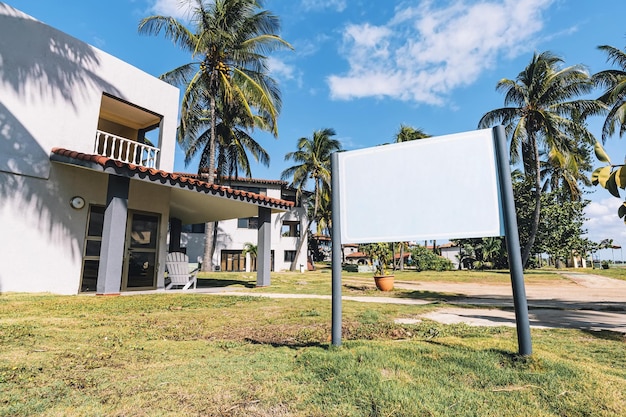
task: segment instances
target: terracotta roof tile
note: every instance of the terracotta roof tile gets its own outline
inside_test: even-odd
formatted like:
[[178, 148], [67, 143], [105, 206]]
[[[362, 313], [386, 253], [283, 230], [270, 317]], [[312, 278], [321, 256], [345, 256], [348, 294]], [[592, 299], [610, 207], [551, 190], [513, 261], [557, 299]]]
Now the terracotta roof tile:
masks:
[[[274, 185], [287, 186], [289, 182], [282, 180], [260, 179], [256, 178], [236, 177], [222, 177], [222, 181], [226, 183], [231, 182], [247, 183], [254, 184], [270, 184]], [[175, 174], [195, 179], [202, 178], [206, 178], [208, 174], [204, 173], [200, 174], [188, 173], [177, 173]]]
[[81, 161], [94, 163], [104, 168], [111, 168], [121, 173], [142, 178], [147, 178], [152, 181], [164, 183], [168, 182], [172, 185], [176, 185], [193, 190], [222, 196], [232, 199], [237, 199], [257, 204], [267, 204], [284, 209], [288, 209], [294, 206], [293, 202], [244, 191], [209, 183], [180, 173], [172, 173], [152, 168], [148, 168], [115, 160], [101, 155], [87, 154], [61, 148], [52, 148], [52, 154]]

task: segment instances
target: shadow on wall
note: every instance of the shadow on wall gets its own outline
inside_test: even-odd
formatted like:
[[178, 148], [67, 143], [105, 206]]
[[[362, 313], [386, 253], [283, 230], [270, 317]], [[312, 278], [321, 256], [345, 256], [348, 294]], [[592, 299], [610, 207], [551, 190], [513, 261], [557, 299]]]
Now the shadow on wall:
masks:
[[15, 205], [14, 211], [20, 213], [37, 213], [40, 232], [48, 239], [58, 240], [59, 236], [71, 236], [71, 257], [80, 256], [80, 253], [75, 253], [81, 245], [83, 236], [71, 232], [77, 229], [70, 226], [72, 221], [69, 210], [59, 210], [54, 208], [67, 206], [55, 184], [47, 181], [50, 170], [48, 155], [29, 132], [8, 110], [0, 101], [0, 149], [2, 153], [0, 157], [0, 209], [5, 204]]
[[0, 171], [17, 174], [46, 179], [49, 177], [50, 165], [48, 158], [48, 154], [20, 121], [14, 117], [14, 116], [0, 100], [0, 151]]
[[95, 88], [112, 93], [116, 92], [115, 88], [97, 75], [94, 71], [98, 68], [100, 61], [94, 49], [82, 42], [66, 34], [35, 20], [18, 15], [10, 6], [0, 3], [0, 80], [5, 88], [11, 88], [27, 101], [36, 101], [42, 97], [64, 100], [76, 107], [75, 96], [82, 91], [86, 94]]
[[100, 62], [96, 51], [89, 46], [59, 31], [33, 19], [23, 17], [7, 5], [0, 3], [0, 209], [5, 204], [12, 204], [20, 213], [37, 212], [39, 217], [38, 222], [43, 237], [56, 240], [63, 235], [71, 237], [72, 256], [75, 249], [82, 246], [82, 235], [77, 235], [68, 211], [55, 209], [61, 205], [68, 206], [59, 194], [56, 182], [44, 181], [49, 178], [51, 166], [49, 159], [50, 149], [43, 149], [40, 141], [20, 121], [12, 111], [10, 102], [2, 97], [19, 97], [23, 104], [40, 103], [51, 103], [50, 111], [55, 112], [55, 105], [77, 109], [77, 93], [86, 95], [95, 90], [114, 93], [118, 90], [96, 74]]

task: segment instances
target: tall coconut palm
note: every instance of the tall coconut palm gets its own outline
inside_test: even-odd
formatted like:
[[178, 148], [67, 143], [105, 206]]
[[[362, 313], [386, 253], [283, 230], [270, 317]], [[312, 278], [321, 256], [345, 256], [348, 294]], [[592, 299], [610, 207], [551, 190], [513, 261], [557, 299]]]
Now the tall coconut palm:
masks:
[[181, 106], [181, 116], [177, 139], [183, 144], [188, 137], [196, 138], [198, 134], [196, 121], [206, 115], [197, 116], [208, 109], [210, 132], [209, 137], [208, 168], [210, 172], [215, 169], [215, 159], [217, 135], [216, 131], [219, 120], [218, 108], [220, 101], [230, 106], [239, 106], [247, 112], [251, 119], [257, 112], [265, 116], [268, 122], [266, 128], [277, 135], [277, 118], [281, 105], [280, 94], [277, 84], [268, 74], [266, 53], [290, 45], [276, 34], [279, 29], [279, 19], [268, 11], [259, 11], [262, 2], [255, 0], [182, 0], [191, 10], [190, 29], [177, 19], [165, 16], [149, 16], [140, 22], [139, 33], [156, 35], [162, 32], [177, 45], [191, 53], [193, 61], [178, 67], [162, 75], [162, 79], [184, 88]]
[[541, 173], [540, 151], [544, 150], [553, 154], [570, 155], [577, 143], [572, 138], [592, 145], [596, 141], [579, 116], [599, 113], [603, 107], [596, 101], [577, 98], [592, 90], [593, 85], [587, 71], [580, 65], [561, 67], [563, 60], [549, 52], [534, 55], [524, 70], [520, 72], [515, 80], [503, 79], [498, 82], [496, 89], [505, 93], [505, 107], [487, 112], [478, 123], [480, 129], [503, 123], [510, 143], [511, 163], [517, 163], [521, 160], [525, 175], [533, 179], [535, 201], [530, 235], [522, 250], [522, 263], [526, 265], [537, 234], [540, 219]]
[[607, 137], [612, 136], [617, 128], [620, 138], [626, 131], [626, 51], [622, 51], [609, 45], [602, 45], [597, 48], [608, 54], [607, 60], [612, 64], [616, 64], [621, 68], [602, 71], [593, 76], [593, 80], [600, 86], [606, 88], [605, 93], [598, 99], [610, 107], [602, 129], [602, 140], [605, 141]]
[[[160, 33], [191, 54], [192, 61], [162, 75], [162, 80], [184, 87], [181, 105], [181, 117], [177, 135], [179, 143], [185, 148], [191, 142], [197, 146], [188, 148], [187, 155], [194, 155], [193, 150], [203, 150], [199, 171], [204, 167], [209, 171], [208, 181], [212, 183], [214, 179], [218, 138], [217, 130], [220, 119], [224, 119], [218, 108], [236, 107], [245, 112], [250, 120], [260, 115], [267, 123], [263, 126], [277, 136], [277, 119], [281, 105], [280, 93], [277, 84], [268, 74], [266, 54], [279, 48], [291, 46], [276, 34], [279, 29], [279, 19], [268, 11], [260, 10], [263, 2], [255, 0], [180, 0], [190, 8], [190, 28], [176, 18], [165, 16], [148, 16], [139, 23], [139, 32], [143, 34], [156, 35]], [[205, 261], [203, 268], [211, 270], [213, 251], [213, 225], [208, 222], [205, 240]], [[204, 129], [203, 119], [208, 119], [208, 133]]]
[[[295, 161], [295, 165], [284, 170], [280, 175], [283, 180], [291, 179], [291, 185], [298, 190], [298, 198], [302, 199], [303, 192], [306, 188], [309, 180], [313, 181], [313, 191], [312, 195], [313, 201], [311, 213], [306, 229], [300, 235], [300, 240], [295, 259], [299, 256], [304, 242], [306, 242], [309, 229], [313, 221], [317, 221], [321, 211], [322, 200], [325, 195], [330, 195], [331, 154], [342, 150], [341, 142], [331, 137], [336, 135], [334, 129], [327, 128], [320, 130], [316, 130], [311, 138], [304, 137], [300, 138], [297, 144], [297, 151], [286, 153], [285, 161]], [[293, 271], [296, 265], [295, 260], [290, 267]]]
[[[249, 155], [256, 161], [268, 167], [270, 158], [266, 150], [257, 142], [253, 139], [250, 133], [255, 127], [265, 127], [266, 120], [259, 115], [249, 116], [240, 106], [219, 102], [218, 111], [220, 118], [216, 129], [217, 139], [217, 163], [216, 176], [209, 174], [208, 162], [211, 154], [210, 127], [210, 120], [206, 117], [202, 117], [207, 111], [196, 113], [196, 119], [188, 120], [188, 124], [193, 124], [195, 130], [199, 132], [197, 137], [187, 137], [183, 148], [185, 152], [186, 161], [192, 158], [196, 153], [200, 153], [198, 172], [205, 172], [211, 180], [215, 179], [219, 183], [224, 183], [224, 176], [230, 179], [239, 177], [240, 171], [248, 178], [252, 177]], [[205, 228], [205, 259], [212, 259], [218, 236], [218, 221], [212, 223], [208, 223]], [[210, 270], [210, 265], [205, 269]]]

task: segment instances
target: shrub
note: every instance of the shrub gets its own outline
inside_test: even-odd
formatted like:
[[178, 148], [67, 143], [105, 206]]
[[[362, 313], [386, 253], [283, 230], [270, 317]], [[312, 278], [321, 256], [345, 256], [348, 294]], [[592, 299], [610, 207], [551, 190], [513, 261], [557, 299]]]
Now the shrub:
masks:
[[418, 271], [430, 270], [439, 271], [451, 270], [453, 266], [452, 262], [448, 259], [436, 254], [424, 247], [418, 245], [411, 250], [413, 261]]

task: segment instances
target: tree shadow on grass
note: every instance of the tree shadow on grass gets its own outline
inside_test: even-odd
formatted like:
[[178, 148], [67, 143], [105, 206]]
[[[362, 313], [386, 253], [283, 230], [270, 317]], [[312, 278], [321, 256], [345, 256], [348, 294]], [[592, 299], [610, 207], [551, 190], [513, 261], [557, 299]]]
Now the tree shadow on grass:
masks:
[[306, 348], [315, 347], [327, 350], [329, 349], [329, 344], [311, 341], [312, 342], [303, 342], [295, 340], [279, 340], [281, 341], [262, 340], [251, 338], [245, 338], [244, 340], [249, 343], [256, 345], [264, 345], [271, 346], [276, 348], [283, 347], [294, 349]]
[[598, 330], [584, 329], [583, 332], [595, 338], [612, 341], [626, 342], [626, 333], [608, 330]]
[[398, 291], [393, 294], [395, 297], [434, 301], [444, 302], [453, 301], [457, 301], [462, 300], [467, 298], [467, 295], [458, 294], [444, 293], [429, 291]]
[[221, 288], [233, 286], [241, 286], [247, 288], [256, 288], [256, 281], [247, 281], [231, 279], [221, 278], [197, 278], [197, 288]]

